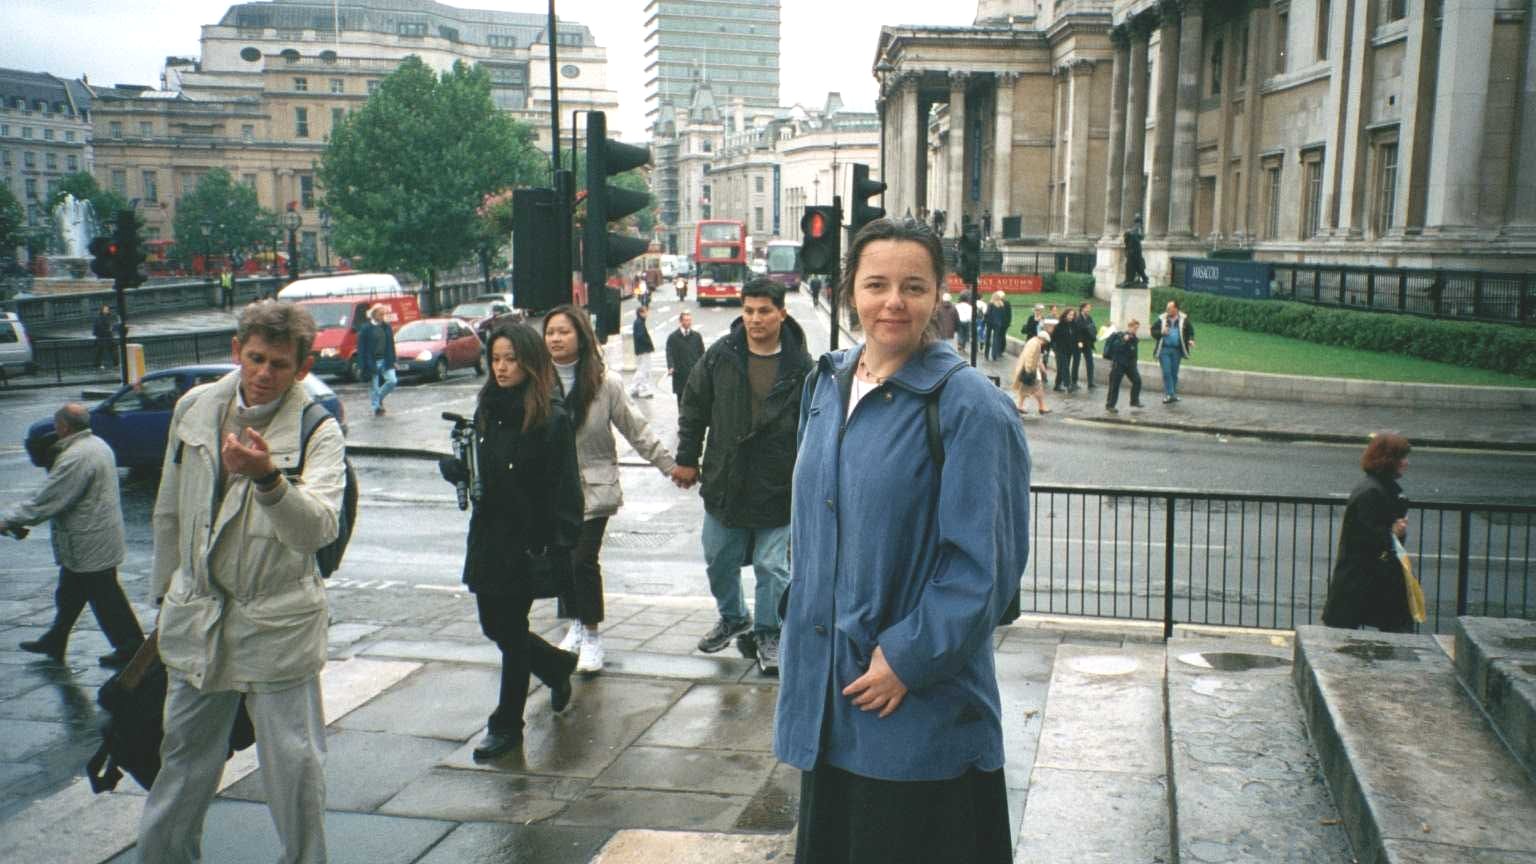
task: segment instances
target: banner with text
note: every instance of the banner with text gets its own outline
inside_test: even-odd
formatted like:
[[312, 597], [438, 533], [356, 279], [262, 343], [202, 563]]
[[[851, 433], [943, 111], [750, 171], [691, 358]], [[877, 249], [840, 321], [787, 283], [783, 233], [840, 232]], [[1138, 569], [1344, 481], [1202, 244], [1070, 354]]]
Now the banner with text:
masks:
[[[979, 289], [987, 294], [1000, 290], [1010, 294], [1021, 293], [1041, 293], [1043, 289], [1042, 277], [1037, 274], [982, 274], [979, 278]], [[953, 292], [965, 291], [966, 286], [957, 274], [950, 273], [946, 280], [946, 290]]]

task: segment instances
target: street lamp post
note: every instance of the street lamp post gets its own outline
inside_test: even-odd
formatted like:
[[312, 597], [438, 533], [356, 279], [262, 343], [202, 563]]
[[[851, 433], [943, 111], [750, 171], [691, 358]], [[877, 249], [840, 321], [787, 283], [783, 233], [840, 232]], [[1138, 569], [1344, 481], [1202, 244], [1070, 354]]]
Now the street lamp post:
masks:
[[290, 281], [297, 280], [301, 272], [301, 267], [298, 259], [297, 232], [302, 224], [302, 218], [294, 202], [290, 202], [288, 210], [284, 215], [284, 225], [288, 233], [288, 253], [289, 257], [288, 266]]
[[819, 188], [820, 182], [819, 173], [813, 176], [813, 205], [819, 205]]
[[320, 224], [325, 243], [325, 268], [328, 272], [331, 267], [331, 241], [333, 225], [331, 212], [327, 209], [321, 209], [319, 213]]
[[268, 232], [268, 238], [270, 242], [271, 254], [269, 270], [270, 275], [274, 281], [279, 277], [279, 271], [277, 262], [278, 246], [281, 236], [281, 229], [275, 222], [270, 225]]
[[[197, 224], [202, 238], [203, 276], [209, 280], [215, 291], [219, 290], [220, 286], [210, 266], [211, 254], [211, 236], [214, 226], [210, 219], [204, 218]], [[223, 297], [214, 296], [221, 309], [223, 305]]]

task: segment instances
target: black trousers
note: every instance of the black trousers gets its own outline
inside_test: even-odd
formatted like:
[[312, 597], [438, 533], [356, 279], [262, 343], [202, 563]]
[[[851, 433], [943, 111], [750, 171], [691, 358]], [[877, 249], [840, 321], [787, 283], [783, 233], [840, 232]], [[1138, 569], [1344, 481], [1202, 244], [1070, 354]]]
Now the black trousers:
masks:
[[116, 367], [118, 363], [117, 351], [114, 337], [96, 337], [94, 344], [94, 365], [103, 366], [103, 355], [110, 360], [112, 366]]
[[[1086, 385], [1090, 390], [1095, 387], [1094, 376], [1094, 352], [1092, 344], [1087, 344], [1078, 352], [1086, 372]], [[1079, 381], [1077, 362], [1074, 360], [1073, 378], [1074, 384]]]
[[796, 864], [934, 864], [938, 862], [965, 862], [969, 864], [1007, 864], [1013, 860], [1004, 771], [981, 772], [973, 770], [950, 781], [890, 781], [867, 778], [822, 763], [811, 772], [802, 772]]
[[557, 613], [560, 618], [575, 618], [588, 627], [596, 626], [604, 620], [604, 606], [602, 572], [599, 558], [608, 517], [600, 517], [584, 521], [577, 542], [571, 553], [573, 573], [571, 593], [558, 598]]
[[1070, 386], [1076, 386], [1072, 367], [1076, 349], [1053, 349], [1056, 361], [1056, 375], [1054, 385], [1054, 390], [1063, 390]]
[[523, 727], [523, 715], [528, 693], [530, 672], [548, 685], [568, 677], [575, 668], [576, 655], [560, 650], [529, 630], [528, 616], [533, 599], [522, 592], [502, 594], [476, 593], [477, 607], [483, 634], [498, 645], [502, 655], [502, 664], [499, 701], [488, 722], [489, 731], [502, 734], [520, 733]]
[[1128, 366], [1118, 363], [1113, 363], [1109, 377], [1108, 393], [1106, 403], [1110, 407], [1114, 407], [1117, 403], [1122, 378], [1127, 378], [1131, 381], [1130, 402], [1134, 404], [1139, 403], [1142, 381], [1139, 371], [1134, 365]]
[[55, 593], [56, 614], [53, 624], [40, 640], [55, 645], [62, 652], [67, 643], [70, 633], [84, 608], [88, 603], [98, 623], [114, 649], [136, 647], [144, 638], [140, 625], [117, 579], [116, 569], [80, 573], [61, 567], [58, 586]]

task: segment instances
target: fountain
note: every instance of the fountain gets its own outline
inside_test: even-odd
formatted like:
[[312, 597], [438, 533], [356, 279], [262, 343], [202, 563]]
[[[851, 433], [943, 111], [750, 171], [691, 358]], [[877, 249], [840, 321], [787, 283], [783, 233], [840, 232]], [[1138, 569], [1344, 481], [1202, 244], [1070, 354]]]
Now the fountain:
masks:
[[89, 272], [89, 243], [104, 230], [89, 200], [77, 199], [67, 192], [48, 216], [50, 226], [45, 269], [37, 271], [46, 274], [33, 279], [31, 291], [38, 294], [53, 294], [95, 292], [110, 289], [110, 283], [104, 284]]

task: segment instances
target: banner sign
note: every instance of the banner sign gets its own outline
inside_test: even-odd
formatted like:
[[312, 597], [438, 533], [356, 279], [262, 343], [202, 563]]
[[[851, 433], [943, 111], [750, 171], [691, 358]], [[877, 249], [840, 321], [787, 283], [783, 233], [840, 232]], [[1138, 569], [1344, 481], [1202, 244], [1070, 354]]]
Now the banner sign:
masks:
[[1269, 299], [1273, 266], [1271, 262], [1244, 261], [1216, 259], [1185, 259], [1184, 290], [1248, 299]]
[[[982, 274], [979, 278], [979, 289], [987, 294], [1000, 290], [1010, 294], [1019, 293], [1040, 293], [1043, 289], [1043, 280], [1039, 274]], [[957, 292], [965, 290], [965, 285], [958, 275], [951, 273], [946, 278], [946, 290]]]

